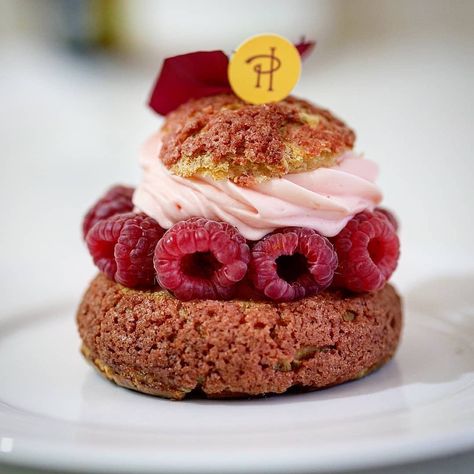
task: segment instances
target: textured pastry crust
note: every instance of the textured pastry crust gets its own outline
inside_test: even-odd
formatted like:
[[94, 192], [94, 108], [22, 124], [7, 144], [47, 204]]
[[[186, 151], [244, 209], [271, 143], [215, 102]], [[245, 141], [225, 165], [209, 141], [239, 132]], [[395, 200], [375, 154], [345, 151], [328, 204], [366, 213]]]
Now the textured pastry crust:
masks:
[[311, 390], [359, 378], [385, 363], [393, 356], [400, 338], [402, 315], [400, 298], [390, 284], [374, 294], [350, 295], [332, 291], [290, 303], [278, 303], [233, 300], [229, 301], [201, 300], [181, 302], [165, 291], [130, 290], [99, 274], [93, 281], [84, 296], [77, 314], [77, 321], [83, 344], [82, 353], [105, 376], [122, 386], [150, 394], [179, 400], [194, 391], [213, 398], [252, 396], [284, 392], [293, 387], [304, 390]]
[[163, 128], [163, 145], [160, 152], [160, 158], [174, 173], [184, 177], [203, 175], [218, 179], [231, 179], [242, 186], [287, 174], [306, 171], [325, 166], [333, 166], [344, 151], [352, 149], [355, 139], [354, 132], [329, 112], [306, 101], [291, 97], [276, 103], [260, 105], [247, 104], [233, 95], [218, 95], [189, 101], [168, 115]]

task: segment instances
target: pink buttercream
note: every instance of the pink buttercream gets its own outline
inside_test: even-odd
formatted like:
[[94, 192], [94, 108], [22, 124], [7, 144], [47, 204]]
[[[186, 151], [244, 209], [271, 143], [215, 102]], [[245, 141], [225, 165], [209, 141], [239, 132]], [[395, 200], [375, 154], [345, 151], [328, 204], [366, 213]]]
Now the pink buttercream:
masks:
[[248, 187], [239, 186], [228, 180], [216, 181], [207, 177], [183, 178], [173, 174], [166, 168], [158, 157], [161, 144], [160, 133], [151, 136], [143, 148], [140, 161], [144, 171], [143, 179], [134, 194], [133, 201], [137, 208], [157, 220], [163, 228], [168, 228], [177, 222], [193, 216], [201, 216], [212, 219], [225, 221], [237, 227], [243, 236], [250, 240], [257, 240], [277, 228], [289, 226], [299, 226], [311, 228], [328, 237], [336, 235], [355, 214], [367, 209], [372, 210], [382, 199], [381, 192], [374, 183], [377, 173], [377, 167], [374, 163], [351, 152], [344, 153], [338, 161], [338, 165], [330, 168], [320, 168], [312, 171], [288, 175]]

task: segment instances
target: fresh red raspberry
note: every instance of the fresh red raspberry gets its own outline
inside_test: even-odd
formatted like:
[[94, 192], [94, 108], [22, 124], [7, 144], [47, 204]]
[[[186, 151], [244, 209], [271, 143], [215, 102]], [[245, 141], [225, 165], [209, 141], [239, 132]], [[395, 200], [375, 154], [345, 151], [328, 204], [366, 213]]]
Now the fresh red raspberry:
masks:
[[339, 264], [336, 274], [335, 284], [355, 292], [362, 292], [375, 291], [381, 289], [394, 271], [397, 265], [399, 254], [399, 240], [394, 227], [382, 213], [365, 211], [353, 217], [339, 234], [332, 239], [339, 259]]
[[93, 226], [97, 222], [117, 214], [129, 212], [133, 210], [132, 196], [135, 188], [121, 185], [116, 185], [109, 189], [94, 205], [87, 213], [84, 218], [82, 227], [84, 240], [86, 237], [88, 232]]
[[161, 286], [173, 292], [176, 297], [181, 300], [202, 299], [226, 299], [230, 298], [237, 282], [244, 278], [250, 258], [249, 248], [245, 240], [232, 225], [222, 222], [218, 222], [201, 218], [192, 218], [176, 224], [167, 231], [156, 247], [154, 258], [154, 264], [158, 280]]
[[251, 252], [252, 257], [249, 275], [256, 289], [272, 300], [279, 301], [289, 301], [319, 293], [331, 284], [337, 264], [337, 256], [331, 243], [324, 237], [313, 230], [305, 228], [286, 228], [268, 235], [254, 245]]
[[164, 231], [155, 220], [142, 213], [126, 213], [115, 215], [97, 222], [88, 233], [86, 240], [89, 250], [97, 267], [110, 278], [123, 285], [131, 288], [138, 287], [153, 287], [156, 283], [153, 262], [153, 254], [158, 241], [163, 235]]
[[394, 227], [395, 231], [399, 231], [399, 226], [398, 221], [393, 212], [392, 212], [385, 208], [377, 207], [374, 212], [379, 213], [386, 217], [392, 225]]

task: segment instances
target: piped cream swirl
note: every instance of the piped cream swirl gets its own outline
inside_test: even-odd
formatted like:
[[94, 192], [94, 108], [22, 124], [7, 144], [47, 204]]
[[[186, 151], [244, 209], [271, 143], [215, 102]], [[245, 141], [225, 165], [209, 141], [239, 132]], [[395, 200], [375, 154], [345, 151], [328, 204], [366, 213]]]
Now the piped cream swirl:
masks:
[[136, 207], [159, 222], [163, 228], [169, 228], [177, 222], [193, 216], [201, 216], [211, 219], [225, 221], [235, 226], [246, 239], [255, 240], [280, 227], [298, 226], [311, 228], [328, 237], [338, 234], [354, 215], [366, 209], [372, 210], [383, 198], [378, 187], [374, 184], [378, 171], [376, 164], [351, 152], [344, 153], [334, 167], [287, 175], [248, 187], [239, 186], [229, 180], [217, 181], [207, 177], [184, 178], [173, 174], [167, 169], [159, 158], [161, 139], [159, 132], [150, 138], [143, 147], [140, 162], [144, 172], [142, 180], [134, 193], [133, 200]]

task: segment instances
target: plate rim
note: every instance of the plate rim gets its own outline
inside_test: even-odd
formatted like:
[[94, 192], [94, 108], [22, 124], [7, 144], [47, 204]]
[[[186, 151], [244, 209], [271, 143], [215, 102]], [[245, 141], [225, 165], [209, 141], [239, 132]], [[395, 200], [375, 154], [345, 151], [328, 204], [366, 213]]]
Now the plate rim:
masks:
[[[0, 400], [0, 463], [16, 466], [35, 468], [71, 470], [82, 472], [92, 469], [102, 472], [113, 470], [117, 472], [149, 472], [174, 474], [184, 471], [198, 473], [220, 472], [224, 474], [234, 472], [288, 472], [288, 468], [294, 473], [349, 470], [353, 469], [367, 469], [425, 460], [459, 453], [474, 449], [474, 426], [435, 432], [422, 436], [409, 433], [404, 437], [392, 435], [378, 439], [374, 438], [368, 443], [366, 438], [359, 442], [352, 443], [352, 448], [344, 452], [344, 456], [335, 456], [336, 444], [325, 444], [326, 452], [310, 449], [307, 445], [277, 452], [268, 446], [259, 447], [258, 452], [250, 450], [239, 452], [240, 456], [236, 456], [234, 451], [220, 446], [217, 454], [210, 449], [194, 452], [188, 448], [184, 457], [171, 450], [165, 451], [141, 451], [139, 459], [135, 450], [130, 458], [125, 451], [117, 461], [113, 461], [113, 449], [104, 457], [104, 446], [99, 451], [87, 444], [62, 442], [60, 449], [46, 438], [23, 435], [22, 440], [13, 438], [14, 446], [12, 450], [2, 450], [2, 440], [8, 437], [8, 432], [1, 428], [18, 417], [26, 420], [38, 417], [39, 423], [66, 425], [74, 431], [94, 429], [94, 425], [87, 425], [68, 420], [56, 419], [17, 408]], [[456, 330], [456, 326], [453, 321], [411, 310], [412, 316], [416, 316], [416, 322], [431, 321], [462, 338], [470, 347], [474, 347], [474, 343]], [[66, 308], [62, 304], [58, 311], [58, 320], [66, 309], [70, 313], [70, 306]], [[2, 317], [0, 323], [11, 322], [11, 318]], [[472, 383], [460, 393], [473, 387]], [[110, 427], [104, 426], [104, 435]]]

